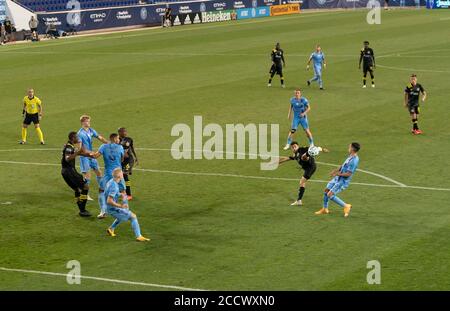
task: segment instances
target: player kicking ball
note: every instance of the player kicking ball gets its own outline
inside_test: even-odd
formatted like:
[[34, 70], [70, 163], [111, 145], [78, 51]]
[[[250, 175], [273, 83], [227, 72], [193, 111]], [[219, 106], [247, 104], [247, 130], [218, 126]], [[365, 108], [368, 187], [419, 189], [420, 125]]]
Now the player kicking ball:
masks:
[[295, 89], [295, 96], [291, 98], [290, 103], [288, 116], [288, 120], [291, 120], [292, 115], [291, 129], [288, 134], [287, 143], [283, 149], [288, 150], [292, 141], [292, 137], [296, 132], [300, 124], [307, 135], [310, 146], [314, 145], [312, 134], [309, 128], [307, 114], [310, 110], [309, 101], [304, 97], [303, 97], [300, 89]]
[[129, 209], [129, 204], [119, 203], [119, 197], [121, 197], [119, 188], [119, 184], [123, 178], [122, 168], [116, 168], [112, 173], [113, 178], [107, 183], [105, 191], [105, 195], [107, 204], [107, 213], [115, 219], [111, 226], [107, 229], [107, 233], [114, 238], [116, 236], [115, 231], [116, 227], [121, 223], [130, 220], [132, 228], [136, 237], [136, 240], [142, 242], [151, 240], [141, 235], [140, 227], [137, 218], [136, 214], [132, 213]]
[[344, 217], [348, 217], [351, 209], [352, 205], [346, 203], [336, 195], [348, 187], [353, 176], [358, 166], [359, 162], [358, 152], [360, 149], [360, 143], [354, 142], [349, 145], [349, 155], [345, 161], [340, 168], [336, 169], [331, 172], [332, 180], [328, 183], [324, 192], [323, 203], [323, 208], [315, 213], [316, 215], [329, 214], [328, 206], [329, 200], [334, 202], [343, 208], [344, 212]]
[[303, 205], [302, 201], [305, 191], [306, 183], [312, 176], [315, 172], [317, 168], [316, 163], [314, 157], [318, 155], [321, 151], [324, 152], [329, 152], [326, 148], [322, 148], [317, 146], [307, 147], [300, 147], [297, 142], [291, 142], [290, 147], [294, 155], [287, 157], [280, 157], [278, 164], [284, 163], [288, 161], [294, 160], [298, 162], [299, 166], [305, 171], [299, 183], [299, 188], [297, 200], [290, 205], [293, 206], [299, 206]]

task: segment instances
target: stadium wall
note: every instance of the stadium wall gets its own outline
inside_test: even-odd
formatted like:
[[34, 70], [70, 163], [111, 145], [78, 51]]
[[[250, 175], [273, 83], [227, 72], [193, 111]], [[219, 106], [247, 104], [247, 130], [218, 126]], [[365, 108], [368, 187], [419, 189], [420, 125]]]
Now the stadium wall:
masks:
[[[237, 19], [241, 19], [299, 13], [300, 9], [317, 8], [323, 9], [332, 8], [358, 8], [367, 6], [368, 0], [240, 0], [199, 0], [162, 4], [154, 4], [78, 10], [75, 9], [61, 12], [41, 12], [37, 13], [39, 21], [39, 32], [44, 34], [48, 24], [55, 24], [58, 30], [67, 31], [87, 31], [121, 27], [138, 26], [156, 26], [161, 25], [166, 7], [170, 7], [172, 11], [172, 17], [171, 22], [173, 26], [187, 24], [216, 22]], [[390, 5], [400, 5], [410, 6], [417, 5], [417, 1], [425, 5], [425, 0], [391, 0]]]

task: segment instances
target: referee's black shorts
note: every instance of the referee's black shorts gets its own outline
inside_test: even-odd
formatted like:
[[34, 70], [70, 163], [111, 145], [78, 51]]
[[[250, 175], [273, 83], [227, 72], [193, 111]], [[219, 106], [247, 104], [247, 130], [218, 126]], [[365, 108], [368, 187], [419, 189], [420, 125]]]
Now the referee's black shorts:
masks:
[[77, 172], [75, 168], [63, 168], [61, 171], [63, 178], [69, 187], [76, 191], [79, 189], [83, 189], [86, 183], [86, 181], [82, 175]]
[[31, 123], [38, 124], [39, 124], [39, 113], [31, 114], [26, 113], [25, 116], [23, 123], [23, 124], [30, 125]]

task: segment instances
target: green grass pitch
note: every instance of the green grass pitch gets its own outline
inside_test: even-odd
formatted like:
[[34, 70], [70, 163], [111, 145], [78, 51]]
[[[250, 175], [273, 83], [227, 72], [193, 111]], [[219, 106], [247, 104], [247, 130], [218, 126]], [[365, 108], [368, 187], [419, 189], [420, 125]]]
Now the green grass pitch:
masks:
[[[450, 290], [450, 208], [448, 111], [450, 63], [450, 21], [447, 11], [393, 10], [382, 13], [382, 25], [367, 25], [365, 11], [329, 12], [110, 34], [0, 47], [1, 94], [0, 189], [0, 267], [66, 273], [66, 263], [73, 259], [81, 262], [81, 275], [212, 290]], [[169, 135], [175, 123], [193, 124], [193, 115], [202, 115], [205, 123], [280, 123], [280, 148], [284, 143], [289, 126], [286, 118], [289, 99], [299, 85], [313, 106], [308, 118], [317, 144], [328, 147], [333, 152], [319, 156], [322, 163], [340, 164], [345, 158], [348, 143], [356, 140], [362, 144], [360, 169], [380, 174], [411, 187], [396, 187], [393, 182], [359, 171], [341, 197], [355, 206], [347, 220], [334, 203], [330, 203], [332, 214], [321, 217], [313, 215], [321, 206], [323, 182], [309, 182], [302, 208], [288, 206], [296, 197], [300, 172], [294, 163], [285, 164], [275, 171], [260, 171], [260, 160], [174, 160], [168, 151], [151, 149], [170, 149], [175, 138]], [[130, 208], [137, 213], [144, 234], [152, 238], [150, 243], [135, 243], [129, 223], [119, 226], [117, 239], [106, 236], [105, 229], [113, 221], [78, 218], [71, 191], [60, 176], [60, 153], [68, 132], [79, 128], [79, 116], [84, 113], [91, 114], [93, 127], [105, 136], [125, 125], [137, 144], [141, 170], [132, 175], [134, 197]], [[164, 288], [83, 279], [81, 285], [68, 285], [64, 277], [0, 270], [0, 290], [160, 290]], [[33, 129], [29, 128], [29, 144], [20, 147], [21, 99], [31, 85], [44, 103], [45, 114], [42, 126], [47, 145], [40, 147]], [[403, 89], [413, 71], [428, 92], [428, 100], [422, 107], [420, 123], [425, 135], [411, 136], [409, 115], [402, 105]], [[307, 58], [316, 43], [321, 43], [329, 65], [324, 74], [325, 91], [319, 91], [317, 85], [307, 88], [304, 83], [313, 74], [305, 70]], [[363, 40], [369, 40], [377, 56], [376, 88], [361, 89], [361, 72], [356, 68]], [[267, 88], [270, 49], [279, 41], [286, 54], [286, 89], [281, 89], [276, 77], [271, 88]], [[381, 285], [367, 285], [368, 260], [378, 260], [381, 264]], [[260, 176], [268, 179], [254, 179], [206, 175], [185, 175], [163, 172], [167, 171]], [[328, 180], [331, 167], [320, 164], [314, 180]], [[95, 200], [87, 208], [96, 215], [98, 208]], [[97, 186], [94, 180], [91, 195], [97, 199]], [[306, 143], [305, 135], [299, 132], [296, 138]]]

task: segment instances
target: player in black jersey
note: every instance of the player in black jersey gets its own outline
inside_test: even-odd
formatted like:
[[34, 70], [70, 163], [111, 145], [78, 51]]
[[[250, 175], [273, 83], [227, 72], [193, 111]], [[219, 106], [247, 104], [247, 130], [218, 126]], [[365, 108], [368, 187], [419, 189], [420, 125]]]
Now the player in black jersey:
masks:
[[123, 127], [118, 129], [119, 139], [120, 137], [120, 143], [123, 147], [125, 152], [124, 159], [122, 163], [122, 167], [126, 188], [126, 193], [128, 197], [128, 200], [132, 200], [131, 187], [131, 181], [129, 180], [129, 176], [132, 175], [132, 170], [133, 166], [138, 164], [138, 159], [134, 148], [133, 139], [129, 137], [126, 128]]
[[85, 156], [91, 157], [92, 154], [79, 147], [79, 140], [76, 132], [70, 132], [68, 136], [69, 140], [64, 146], [62, 153], [61, 166], [62, 166], [61, 173], [64, 179], [68, 186], [74, 190], [75, 194], [76, 202], [79, 209], [79, 215], [83, 217], [88, 217], [92, 215], [86, 210], [86, 205], [89, 187], [85, 178], [81, 174], [76, 171], [75, 164], [75, 158], [80, 155]]
[[415, 135], [423, 134], [422, 133], [418, 126], [418, 116], [420, 112], [419, 101], [419, 97], [422, 92], [422, 102], [426, 101], [427, 94], [422, 85], [417, 82], [417, 76], [413, 73], [410, 78], [410, 83], [406, 87], [404, 93], [404, 105], [408, 110], [410, 114], [412, 121], [413, 125], [412, 132]]
[[271, 55], [272, 65], [269, 72], [270, 76], [268, 83], [268, 87], [271, 87], [271, 82], [276, 73], [280, 76], [281, 85], [284, 89], [285, 85], [284, 83], [283, 68], [286, 66], [284, 56], [284, 52], [280, 47], [280, 43], [277, 43], [275, 47], [276, 48], [272, 50]]
[[280, 157], [279, 164], [292, 160], [297, 161], [300, 166], [305, 172], [300, 180], [297, 200], [290, 205], [295, 206], [303, 205], [302, 200], [304, 194], [307, 181], [310, 179], [315, 172], [317, 168], [316, 163], [314, 158], [311, 154], [310, 148], [318, 148], [319, 151], [326, 152], [330, 152], [325, 148], [317, 147], [300, 147], [298, 143], [294, 141], [290, 145], [291, 150], [293, 153], [293, 155], [288, 157]]
[[371, 77], [371, 81], [373, 89], [375, 87], [373, 70], [376, 68], [374, 52], [372, 48], [369, 47], [369, 43], [368, 41], [364, 41], [364, 47], [361, 49], [359, 63], [359, 69], [361, 69], [361, 62], [363, 62], [363, 88], [366, 88], [366, 81], [367, 73], [369, 73]]

